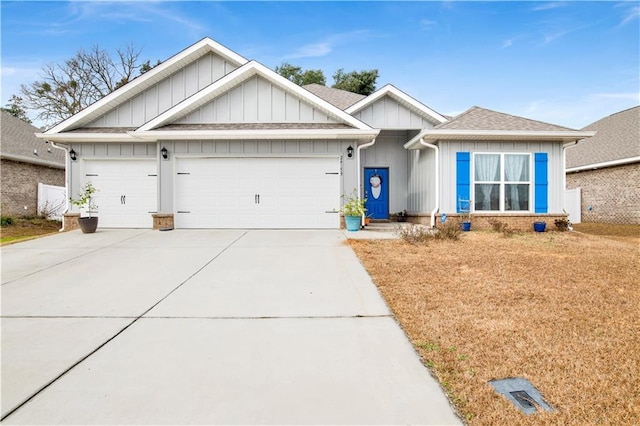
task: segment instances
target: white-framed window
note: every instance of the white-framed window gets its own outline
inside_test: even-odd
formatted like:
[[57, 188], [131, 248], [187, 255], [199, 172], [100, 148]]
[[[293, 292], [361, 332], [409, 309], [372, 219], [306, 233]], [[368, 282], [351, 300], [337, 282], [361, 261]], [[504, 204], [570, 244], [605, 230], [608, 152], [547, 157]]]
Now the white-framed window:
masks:
[[532, 171], [531, 161], [532, 155], [528, 153], [474, 153], [473, 168], [473, 199], [474, 211], [497, 211], [501, 212], [510, 211], [516, 212], [521, 211], [531, 211], [532, 201]]

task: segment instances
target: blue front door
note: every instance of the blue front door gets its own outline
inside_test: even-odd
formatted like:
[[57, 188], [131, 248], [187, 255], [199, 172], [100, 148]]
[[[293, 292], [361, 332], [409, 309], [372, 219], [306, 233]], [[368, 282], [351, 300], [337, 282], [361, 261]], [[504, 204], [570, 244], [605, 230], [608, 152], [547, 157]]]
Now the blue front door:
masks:
[[388, 168], [365, 168], [364, 173], [365, 192], [367, 215], [373, 219], [389, 219], [389, 172]]

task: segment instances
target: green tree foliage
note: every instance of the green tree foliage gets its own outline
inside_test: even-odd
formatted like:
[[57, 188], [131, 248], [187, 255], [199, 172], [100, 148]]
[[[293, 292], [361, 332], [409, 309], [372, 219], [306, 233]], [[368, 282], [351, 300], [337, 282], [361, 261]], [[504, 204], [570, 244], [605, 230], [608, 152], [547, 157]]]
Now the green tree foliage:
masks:
[[295, 66], [285, 62], [283, 62], [280, 66], [276, 66], [275, 72], [281, 75], [296, 84], [301, 86], [314, 83], [322, 85], [326, 85], [326, 79], [322, 70], [318, 69], [314, 70], [308, 70], [302, 71], [302, 67]]
[[26, 108], [37, 113], [36, 118], [50, 124], [59, 122], [78, 112], [132, 80], [140, 73], [152, 68], [148, 62], [140, 65], [139, 58], [142, 50], [137, 50], [130, 46], [124, 49], [117, 49], [113, 55], [96, 45], [88, 50], [81, 49], [71, 58], [60, 64], [49, 64], [42, 66], [41, 79], [28, 85], [21, 85], [21, 92], [26, 102]]
[[378, 69], [368, 70], [364, 70], [359, 72], [353, 71], [347, 73], [341, 68], [333, 75], [334, 83], [332, 87], [368, 96], [376, 90], [376, 81], [379, 75]]
[[0, 108], [1, 110], [6, 112], [19, 119], [31, 124], [32, 122], [27, 115], [27, 113], [24, 104], [23, 105], [24, 100], [20, 97], [16, 95], [12, 95], [5, 107]]

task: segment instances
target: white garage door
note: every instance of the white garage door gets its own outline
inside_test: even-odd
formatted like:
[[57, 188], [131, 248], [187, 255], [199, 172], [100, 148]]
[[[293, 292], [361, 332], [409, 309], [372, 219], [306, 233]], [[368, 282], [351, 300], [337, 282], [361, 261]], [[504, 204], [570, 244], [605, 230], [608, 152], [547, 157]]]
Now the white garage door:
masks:
[[340, 205], [340, 167], [339, 158], [180, 158], [176, 159], [175, 194], [175, 227], [182, 228], [339, 228], [339, 216], [336, 212]]
[[98, 207], [99, 227], [104, 228], [151, 228], [153, 224], [152, 214], [157, 212], [157, 164], [155, 160], [85, 160], [85, 170], [86, 180], [91, 182], [98, 191], [95, 195], [95, 200]]

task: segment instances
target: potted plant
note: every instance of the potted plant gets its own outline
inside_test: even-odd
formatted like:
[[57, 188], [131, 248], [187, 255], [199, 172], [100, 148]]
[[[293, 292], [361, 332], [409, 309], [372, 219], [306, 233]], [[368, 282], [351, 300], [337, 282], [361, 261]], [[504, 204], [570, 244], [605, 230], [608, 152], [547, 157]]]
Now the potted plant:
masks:
[[344, 195], [341, 197], [346, 200], [340, 210], [343, 214], [345, 218], [345, 223], [347, 231], [357, 231], [360, 229], [362, 217], [366, 212], [366, 208], [364, 207], [366, 200], [358, 197], [355, 190], [349, 198]]
[[467, 232], [471, 230], [471, 213], [470, 211], [466, 211], [461, 215], [462, 219], [461, 226], [461, 230]]
[[396, 214], [396, 220], [399, 222], [406, 222], [407, 220], [407, 212], [408, 211], [404, 210], [399, 212]]
[[533, 223], [533, 227], [535, 232], [545, 232], [546, 228], [546, 222], [541, 221], [537, 221]]
[[98, 208], [92, 195], [98, 190], [89, 182], [81, 188], [83, 190], [78, 195], [77, 199], [70, 198], [71, 203], [81, 209], [86, 209], [88, 217], [80, 217], [78, 220], [78, 224], [83, 233], [92, 233], [96, 231], [98, 223], [98, 217], [91, 214], [96, 212]]

